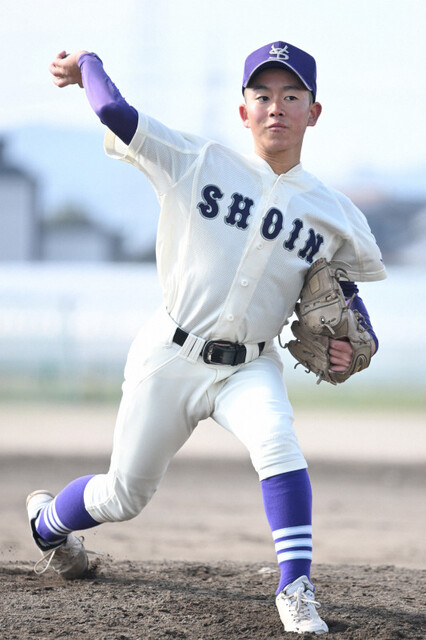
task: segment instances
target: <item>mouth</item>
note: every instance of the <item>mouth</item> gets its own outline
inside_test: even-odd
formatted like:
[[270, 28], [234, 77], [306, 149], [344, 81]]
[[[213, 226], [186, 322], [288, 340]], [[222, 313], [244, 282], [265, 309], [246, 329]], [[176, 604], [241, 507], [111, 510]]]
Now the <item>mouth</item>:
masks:
[[273, 124], [268, 125], [267, 129], [273, 131], [278, 131], [287, 129], [287, 126], [282, 123], [278, 122], [271, 123]]

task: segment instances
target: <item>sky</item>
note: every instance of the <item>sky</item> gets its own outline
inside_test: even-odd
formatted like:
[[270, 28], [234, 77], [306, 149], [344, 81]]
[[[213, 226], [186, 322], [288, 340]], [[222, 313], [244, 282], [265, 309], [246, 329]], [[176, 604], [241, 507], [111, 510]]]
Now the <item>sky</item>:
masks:
[[351, 176], [377, 172], [397, 182], [398, 175], [421, 176], [426, 164], [424, 115], [426, 94], [426, 39], [424, 35], [426, 4], [424, 0], [240, 0], [77, 0], [71, 2], [2, 0], [0, 11], [0, 67], [2, 82], [0, 106], [0, 135], [24, 126], [43, 124], [98, 130], [101, 126], [87, 104], [83, 91], [77, 87], [58, 89], [51, 81], [48, 66], [59, 51], [92, 50], [100, 56], [108, 73], [130, 103], [172, 127], [215, 138], [245, 152], [251, 150], [250, 133], [243, 128], [238, 115], [244, 59], [253, 50], [279, 38], [308, 51], [316, 58], [318, 67], [318, 100], [323, 104], [323, 112], [317, 126], [307, 131], [302, 159], [305, 166], [324, 179], [343, 184]]

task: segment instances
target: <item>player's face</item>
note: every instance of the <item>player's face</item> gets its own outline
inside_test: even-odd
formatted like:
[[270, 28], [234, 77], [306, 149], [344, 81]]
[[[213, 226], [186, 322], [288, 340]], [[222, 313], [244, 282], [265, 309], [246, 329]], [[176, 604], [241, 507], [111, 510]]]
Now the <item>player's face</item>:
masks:
[[284, 166], [289, 165], [286, 171], [299, 162], [304, 134], [308, 126], [314, 126], [321, 112], [321, 104], [312, 102], [311, 95], [296, 75], [283, 69], [271, 68], [261, 72], [254, 77], [250, 87], [245, 90], [245, 104], [240, 106], [240, 115], [245, 127], [251, 129], [256, 151], [260, 156], [270, 163], [275, 170], [274, 164], [282, 162]]

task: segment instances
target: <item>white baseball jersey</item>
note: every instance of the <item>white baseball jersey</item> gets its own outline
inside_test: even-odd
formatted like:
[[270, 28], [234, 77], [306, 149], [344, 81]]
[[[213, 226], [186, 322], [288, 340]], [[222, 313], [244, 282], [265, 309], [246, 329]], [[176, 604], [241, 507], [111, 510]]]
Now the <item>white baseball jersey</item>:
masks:
[[383, 280], [386, 276], [379, 249], [363, 214], [342, 194], [329, 188], [299, 165], [282, 175], [275, 174], [269, 164], [257, 155], [245, 156], [215, 142], [172, 130], [144, 114], [139, 114], [138, 129], [128, 147], [109, 130], [105, 136], [105, 149], [108, 155], [131, 163], [144, 173], [152, 183], [162, 207], [157, 238], [157, 257], [159, 276], [167, 310], [173, 320], [184, 329], [205, 339], [224, 339], [242, 343], [269, 341], [278, 335], [293, 312], [306, 272], [314, 260], [323, 257], [346, 263], [348, 276], [354, 281]]

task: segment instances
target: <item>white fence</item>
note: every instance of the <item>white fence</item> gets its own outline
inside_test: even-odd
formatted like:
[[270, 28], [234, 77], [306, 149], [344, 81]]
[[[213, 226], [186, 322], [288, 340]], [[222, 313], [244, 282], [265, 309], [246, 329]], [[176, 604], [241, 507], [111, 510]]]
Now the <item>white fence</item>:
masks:
[[[0, 266], [0, 371], [1, 375], [35, 372], [39, 375], [46, 371], [53, 375], [57, 372], [70, 376], [96, 370], [98, 375], [112, 371], [121, 376], [129, 344], [141, 324], [161, 302], [161, 298], [155, 265], [58, 265], [33, 263], [29, 265]], [[380, 349], [373, 366], [358, 377], [356, 384], [388, 384], [423, 388], [425, 383], [426, 333], [423, 329], [426, 307], [423, 278], [411, 268], [395, 269], [389, 269], [388, 280], [376, 283], [360, 283], [360, 289], [380, 341]], [[286, 365], [286, 375], [294, 382], [312, 384], [311, 376], [305, 376], [301, 367], [293, 371], [291, 356], [285, 351], [283, 358]]]

